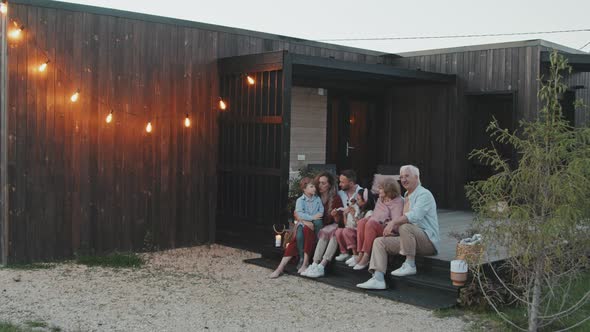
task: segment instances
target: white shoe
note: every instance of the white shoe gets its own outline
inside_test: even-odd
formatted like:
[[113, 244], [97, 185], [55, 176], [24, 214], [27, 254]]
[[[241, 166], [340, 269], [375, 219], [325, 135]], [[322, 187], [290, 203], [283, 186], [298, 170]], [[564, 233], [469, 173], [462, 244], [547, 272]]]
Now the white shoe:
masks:
[[405, 276], [414, 275], [417, 273], [416, 267], [412, 267], [408, 264], [404, 262], [401, 267], [391, 272], [391, 275], [401, 277]]
[[352, 257], [348, 259], [345, 263], [346, 264], [351, 267], [352, 267], [357, 264], [357, 259], [356, 261], [357, 257], [356, 256], [352, 256]]
[[341, 254], [336, 257], [335, 258], [336, 261], [344, 261], [348, 259], [349, 259], [350, 255], [346, 253], [344, 254], [341, 253]]
[[314, 278], [323, 277], [325, 274], [325, 269], [323, 265], [319, 264], [310, 272], [306, 274], [308, 275], [305, 275], [310, 278]]
[[318, 265], [317, 263], [313, 263], [312, 265], [308, 266], [308, 268], [302, 272], [301, 273], [300, 275], [302, 276], [306, 276], [307, 277], [309, 273], [311, 273], [316, 269]]
[[372, 278], [367, 281], [363, 283], [355, 285], [359, 288], [365, 289], [380, 290], [386, 289], [386, 283], [383, 281], [379, 281], [374, 278]]
[[357, 264], [355, 265], [354, 265], [353, 269], [356, 270], [362, 270], [367, 268], [369, 266], [367, 265], [361, 265]]

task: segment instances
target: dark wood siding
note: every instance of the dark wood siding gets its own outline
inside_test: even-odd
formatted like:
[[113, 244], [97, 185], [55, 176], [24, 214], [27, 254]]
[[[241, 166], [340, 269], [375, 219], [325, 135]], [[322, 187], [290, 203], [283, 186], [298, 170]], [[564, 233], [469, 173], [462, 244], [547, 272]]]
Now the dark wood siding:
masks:
[[416, 56], [392, 60], [395, 66], [457, 75], [456, 85], [452, 87], [428, 86], [423, 85], [395, 87], [391, 90], [386, 122], [392, 129], [392, 136], [385, 145], [383, 153], [385, 159], [383, 163], [399, 164], [414, 163], [421, 168], [422, 181], [436, 196], [439, 207], [450, 208], [467, 208], [464, 187], [466, 181], [468, 146], [467, 141], [468, 130], [467, 125], [468, 113], [466, 95], [470, 93], [483, 93], [514, 92], [516, 101], [516, 119], [530, 119], [536, 114], [538, 105], [537, 100], [538, 79], [540, 72], [540, 47], [526, 47], [483, 50]]
[[[285, 38], [273, 38], [236, 29], [199, 28], [182, 21], [144, 20], [142, 14], [126, 16], [115, 11], [88, 9], [82, 6], [42, 1], [22, 1], [19, 5], [11, 1], [10, 18], [26, 26], [24, 38], [9, 44], [8, 130], [1, 138], [7, 145], [7, 182], [9, 186], [9, 218], [1, 221], [10, 232], [10, 251], [1, 253], [13, 261], [39, 260], [70, 256], [76, 251], [139, 250], [148, 242], [163, 249], [213, 241], [215, 236], [217, 194], [218, 112], [214, 99], [220, 95], [217, 68], [217, 58], [270, 51], [288, 50], [295, 53], [324, 56], [344, 60], [374, 63], [382, 61], [375, 53], [357, 54], [352, 50]], [[259, 130], [273, 140], [276, 125], [258, 124], [246, 130]], [[32, 70], [46, 58], [45, 52], [51, 61], [47, 72], [41, 75]], [[80, 102], [73, 104], [68, 99], [78, 87], [81, 92]], [[181, 126], [186, 113], [191, 115], [192, 126], [189, 130]], [[113, 124], [106, 124], [104, 120], [111, 108], [115, 111]], [[279, 72], [260, 73], [262, 79], [277, 79]], [[282, 141], [278, 139], [259, 148], [269, 149]], [[154, 129], [150, 135], [143, 129], [150, 120]], [[248, 188], [248, 183], [238, 180], [239, 188]], [[244, 202], [238, 202], [238, 209], [248, 209]], [[266, 104], [259, 112], [271, 111]], [[262, 98], [272, 98], [262, 93]]]

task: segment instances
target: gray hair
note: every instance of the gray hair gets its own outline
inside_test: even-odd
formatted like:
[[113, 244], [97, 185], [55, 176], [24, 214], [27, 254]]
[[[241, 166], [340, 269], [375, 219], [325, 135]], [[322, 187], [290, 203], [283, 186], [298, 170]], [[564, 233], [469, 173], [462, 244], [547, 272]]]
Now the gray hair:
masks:
[[400, 175], [402, 171], [407, 170], [409, 173], [418, 177], [418, 183], [420, 183], [420, 172], [419, 170], [416, 166], [412, 165], [405, 165], [400, 168]]

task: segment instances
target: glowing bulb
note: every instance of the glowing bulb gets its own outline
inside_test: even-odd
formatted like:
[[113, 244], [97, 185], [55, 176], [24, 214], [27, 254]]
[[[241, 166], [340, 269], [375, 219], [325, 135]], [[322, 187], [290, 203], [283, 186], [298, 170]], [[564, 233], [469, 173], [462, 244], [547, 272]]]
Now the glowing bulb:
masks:
[[220, 98], [219, 102], [219, 106], [221, 110], [226, 110], [227, 106], [227, 104], [223, 101], [224, 100]]
[[185, 128], [186, 126], [187, 128], [190, 127], [191, 123], [190, 119], [187, 113], [185, 120], [184, 121]]
[[147, 133], [151, 133], [152, 131], [152, 127], [151, 122], [148, 122], [147, 126], [146, 127], [146, 131]]
[[22, 26], [14, 29], [9, 32], [9, 36], [14, 39], [18, 39], [20, 37], [21, 33], [24, 29], [24, 26]]
[[0, 13], [5, 14], [7, 13], [7, 5], [5, 1], [2, 1], [0, 4]]
[[249, 85], [254, 85], [255, 83], [255, 79], [249, 75], [247, 77], [247, 81]]
[[106, 119], [106, 123], [111, 123], [112, 121], [112, 119], [113, 115], [111, 111], [107, 116]]
[[46, 70], [47, 66], [50, 61], [49, 60], [39, 66], [38, 69], [39, 72], [44, 72]]
[[72, 103], [73, 102], [76, 102], [79, 98], [79, 90], [77, 91], [72, 95], [70, 99]]

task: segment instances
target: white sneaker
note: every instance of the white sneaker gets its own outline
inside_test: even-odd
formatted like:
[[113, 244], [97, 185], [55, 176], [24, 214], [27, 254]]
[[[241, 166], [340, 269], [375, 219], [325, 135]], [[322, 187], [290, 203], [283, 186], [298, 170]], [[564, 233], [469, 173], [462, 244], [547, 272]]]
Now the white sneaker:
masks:
[[316, 269], [318, 265], [317, 263], [313, 263], [312, 265], [309, 265], [307, 269], [303, 271], [300, 275], [302, 276], [306, 276], [307, 277], [309, 273], [311, 273]]
[[359, 288], [365, 289], [380, 290], [386, 289], [386, 283], [383, 281], [379, 281], [374, 278], [372, 278], [367, 281], [363, 283], [355, 285]]
[[308, 275], [305, 275], [310, 278], [314, 278], [323, 277], [325, 274], [325, 269], [323, 265], [319, 264], [310, 272], [306, 274]]
[[352, 268], [355, 270], [362, 270], [367, 268], [369, 266], [367, 265], [361, 265], [357, 264]]
[[405, 276], [414, 275], [417, 273], [416, 267], [412, 267], [408, 264], [404, 262], [401, 267], [391, 272], [391, 275], [401, 277]]
[[352, 257], [348, 259], [345, 263], [346, 264], [351, 267], [352, 267], [357, 264], [357, 259], [356, 261], [357, 257], [356, 256], [352, 256]]
[[346, 253], [344, 254], [341, 253], [341, 254], [336, 257], [335, 258], [336, 261], [344, 261], [348, 259], [349, 259], [350, 255]]

